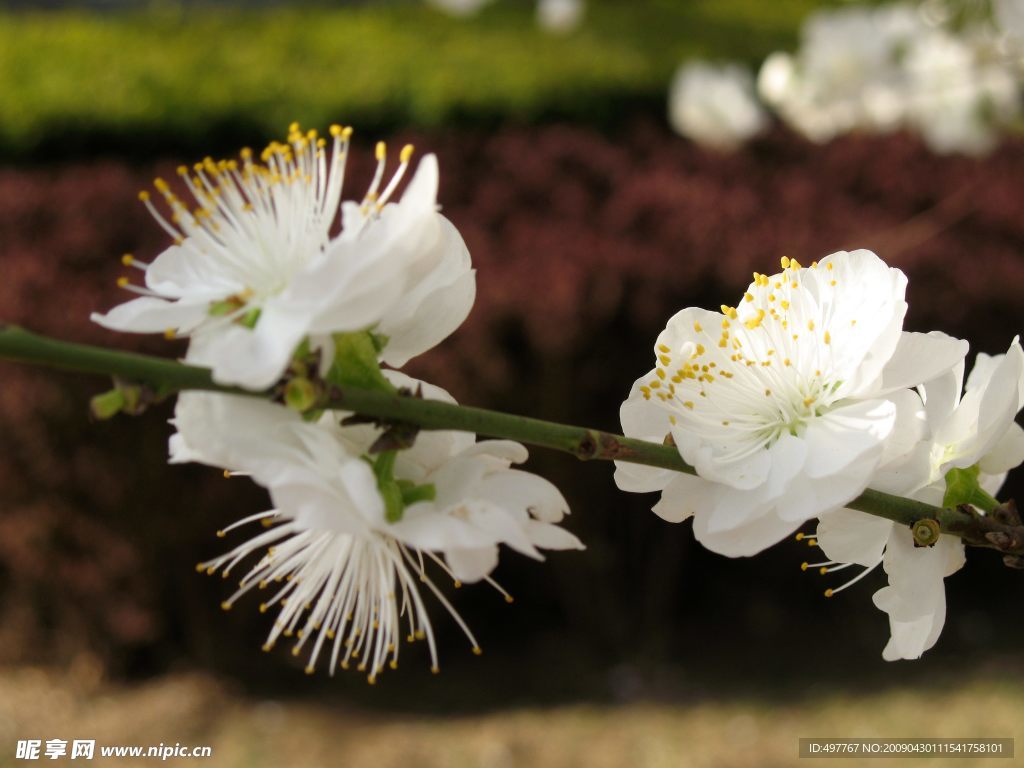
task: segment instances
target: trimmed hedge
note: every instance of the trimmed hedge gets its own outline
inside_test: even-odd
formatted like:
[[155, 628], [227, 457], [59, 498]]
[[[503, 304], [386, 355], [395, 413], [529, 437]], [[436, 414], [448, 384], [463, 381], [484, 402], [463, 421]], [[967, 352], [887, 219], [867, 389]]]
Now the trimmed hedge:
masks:
[[585, 25], [566, 38], [544, 34], [534, 23], [531, 4], [502, 0], [472, 19], [453, 19], [417, 1], [342, 8], [293, 6], [257, 10], [163, 7], [151, 11], [102, 14], [75, 11], [0, 13], [0, 156], [72, 155], [95, 149], [127, 153], [232, 146], [241, 138], [277, 136], [292, 119], [316, 126], [337, 120], [372, 129], [514, 119], [528, 122], [555, 116], [602, 123], [640, 100], [661, 110], [670, 74], [681, 59], [695, 55], [756, 61], [772, 49], [792, 43], [801, 18], [818, 4], [811, 0], [636, 0], [629, 2], [591, 0]]

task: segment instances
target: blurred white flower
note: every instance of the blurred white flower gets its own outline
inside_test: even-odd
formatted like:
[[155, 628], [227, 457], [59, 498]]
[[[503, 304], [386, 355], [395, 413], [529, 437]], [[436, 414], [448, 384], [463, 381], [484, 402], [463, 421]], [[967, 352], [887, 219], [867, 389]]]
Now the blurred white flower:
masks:
[[[329, 334], [373, 328], [392, 337], [383, 359], [396, 365], [437, 343], [463, 322], [475, 297], [475, 280], [466, 248], [456, 229], [437, 210], [438, 167], [435, 156], [426, 155], [398, 204], [390, 202], [410, 163], [412, 147], [401, 150], [399, 167], [388, 183], [384, 183], [386, 152], [382, 142], [377, 148], [378, 170], [362, 202], [342, 201], [342, 186], [351, 130], [333, 126], [331, 143], [293, 124], [287, 143], [271, 143], [257, 163], [249, 150], [242, 151], [241, 162], [207, 160], [178, 170], [197, 207], [193, 212], [163, 179], [155, 182], [171, 214], [161, 213], [145, 191], [139, 196], [175, 243], [149, 264], [125, 256], [125, 264], [143, 271], [145, 285], [139, 286], [122, 277], [121, 286], [140, 296], [92, 319], [110, 329], [190, 337], [186, 361], [211, 367], [215, 381], [258, 389], [270, 386], [283, 374], [297, 345], [306, 338], [321, 345]], [[333, 234], [340, 210], [341, 233]]]
[[483, 7], [493, 1], [491, 0], [427, 0], [429, 4], [451, 15], [455, 16], [464, 17], [474, 15]]
[[765, 128], [767, 117], [755, 97], [753, 79], [749, 72], [737, 65], [725, 65], [717, 66], [701, 62], [695, 62], [682, 66], [677, 72], [669, 90], [669, 120], [676, 131], [700, 144], [722, 149], [733, 149]]
[[814, 141], [827, 141], [839, 134], [858, 128], [889, 130], [898, 126], [902, 117], [900, 55], [907, 42], [923, 30], [924, 25], [912, 7], [903, 4], [877, 8], [855, 7], [819, 12], [811, 16], [803, 27], [800, 50], [795, 57], [775, 53], [767, 59], [760, 73], [758, 85], [760, 94], [790, 125]]
[[[174, 423], [178, 431], [171, 440], [171, 461], [198, 461], [246, 474], [268, 489], [275, 509], [244, 519], [230, 528], [261, 520], [268, 528], [226, 554], [200, 565], [200, 571], [229, 573], [250, 554], [260, 554], [223, 607], [227, 608], [251, 589], [271, 590], [259, 609], [279, 611], [265, 647], [269, 650], [281, 636], [297, 638], [293, 654], [308, 653], [307, 671], [312, 672], [321, 656], [329, 654], [329, 670], [355, 664], [373, 680], [386, 664], [397, 665], [401, 637], [427, 639], [434, 669], [438, 668], [434, 633], [418, 586], [423, 583], [452, 615], [479, 654], [474, 635], [427, 573], [426, 560], [431, 560], [456, 583], [486, 580], [512, 599], [488, 577], [498, 561], [499, 543], [540, 560], [540, 549], [582, 549], [578, 539], [557, 525], [569, 509], [556, 487], [533, 474], [510, 468], [528, 457], [521, 444], [505, 441], [476, 442], [473, 434], [458, 432], [422, 432], [411, 449], [370, 455], [368, 450], [381, 431], [371, 426], [338, 426], [342, 414], [326, 413], [318, 423], [305, 422], [295, 411], [251, 398], [187, 392], [179, 397]], [[422, 384], [393, 371], [386, 374], [396, 387]], [[423, 384], [426, 397], [452, 401], [445, 391]]]
[[919, 132], [934, 151], [981, 154], [994, 146], [1000, 128], [1019, 114], [1019, 80], [1007, 55], [998, 52], [990, 33], [976, 26], [954, 31], [910, 4], [893, 4], [820, 11], [809, 18], [802, 31], [801, 46], [797, 54], [774, 53], [765, 61], [758, 78], [759, 94], [791, 127], [818, 143], [855, 130], [883, 132], [906, 128]]
[[585, 0], [537, 0], [536, 13], [539, 26], [547, 31], [555, 33], [567, 33], [577, 28], [582, 20], [585, 9]]
[[1016, 79], [1004, 63], [993, 61], [983, 62], [966, 39], [954, 36], [940, 29], [934, 29], [912, 40], [905, 57], [907, 78], [907, 123], [919, 132], [934, 151], [942, 153], [958, 152], [977, 155], [990, 151], [997, 141], [999, 128], [1015, 116], [1019, 108], [1019, 87]]
[[[871, 481], [873, 487], [941, 506], [946, 489], [945, 474], [951, 470], [979, 466], [979, 485], [993, 497], [999, 491], [1008, 470], [1024, 463], [1024, 430], [1013, 420], [1024, 404], [1024, 354], [1016, 338], [1005, 355], [991, 357], [980, 353], [961, 397], [964, 367], [961, 363], [920, 388], [923, 398], [917, 435], [909, 423], [902, 439], [908, 450], [892, 462], [903, 470], [883, 472]], [[964, 565], [964, 546], [960, 538], [941, 534], [933, 547], [915, 546], [910, 529], [852, 509], [829, 515], [819, 523], [815, 539], [829, 560], [805, 565], [829, 573], [858, 564], [865, 569], [844, 585], [825, 591], [829, 597], [854, 583], [882, 563], [890, 583], [875, 594], [874, 603], [889, 615], [891, 637], [882, 654], [886, 660], [916, 659], [935, 644], [943, 627], [946, 609], [943, 580]]]
[[895, 424], [913, 414], [921, 400], [906, 388], [936, 377], [964, 358], [965, 344], [949, 338], [902, 332], [906, 278], [869, 251], [838, 252], [806, 268], [784, 257], [782, 274], [757, 275], [737, 307], [722, 306], [722, 314], [690, 307], [674, 316], [656, 343], [657, 368], [636, 382], [620, 413], [625, 435], [661, 442], [670, 434], [683, 459], [696, 469], [697, 477], [617, 462], [616, 483], [626, 491], [663, 491], [654, 512], [675, 523], [693, 515], [695, 536], [709, 549], [732, 556], [751, 555], [779, 541], [806, 521], [837, 511], [866, 488], [883, 458]]

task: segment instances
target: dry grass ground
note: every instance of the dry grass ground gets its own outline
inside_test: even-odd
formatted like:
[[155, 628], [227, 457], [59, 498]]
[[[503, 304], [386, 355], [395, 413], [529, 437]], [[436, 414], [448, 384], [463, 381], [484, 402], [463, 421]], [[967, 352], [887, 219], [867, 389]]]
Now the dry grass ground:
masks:
[[[955, 690], [896, 690], [868, 696], [835, 695], [829, 699], [774, 705], [759, 700], [680, 706], [642, 704], [619, 707], [580, 705], [441, 718], [370, 713], [321, 704], [257, 700], [239, 696], [213, 679], [196, 675], [174, 676], [127, 688], [103, 683], [86, 664], [64, 673], [25, 668], [0, 671], [0, 766], [31, 765], [14, 757], [17, 738], [91, 738], [99, 744], [184, 744], [213, 746], [213, 757], [205, 760], [169, 760], [168, 764], [260, 768], [330, 766], [386, 768], [584, 766], [588, 768], [641, 768], [697, 766], [769, 766], [825, 764], [845, 768], [861, 763], [854, 759], [840, 762], [797, 759], [798, 737], [1021, 736], [1020, 713], [1024, 704], [1024, 686], [995, 685], [977, 679]], [[1014, 761], [917, 759], [909, 762], [916, 766], [1006, 765]], [[123, 768], [160, 762], [122, 758], [105, 763]], [[900, 764], [904, 761], [871, 761], [874, 766]], [[90, 765], [105, 765], [98, 757]]]

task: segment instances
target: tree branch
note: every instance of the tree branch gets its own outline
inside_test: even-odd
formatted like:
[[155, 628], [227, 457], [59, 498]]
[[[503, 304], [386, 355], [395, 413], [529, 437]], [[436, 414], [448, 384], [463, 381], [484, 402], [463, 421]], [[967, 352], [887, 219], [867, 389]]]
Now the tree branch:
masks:
[[[326, 408], [348, 411], [389, 422], [402, 422], [429, 430], [461, 430], [495, 438], [508, 439], [572, 454], [582, 460], [615, 460], [695, 474], [673, 446], [638, 440], [599, 430], [556, 423], [489, 410], [351, 387], [330, 389]], [[271, 398], [277, 394], [273, 390], [255, 391], [215, 384], [209, 370], [161, 358], [60, 341], [28, 332], [15, 325], [0, 326], [0, 358], [83, 373], [118, 377], [150, 386], [163, 395], [184, 390], [203, 390]], [[937, 520], [943, 533], [960, 537], [969, 545], [997, 549], [1012, 558], [1024, 556], [1024, 528], [1015, 512], [981, 516], [968, 508], [944, 509], [913, 500], [869, 489], [846, 506], [908, 526], [925, 519]]]

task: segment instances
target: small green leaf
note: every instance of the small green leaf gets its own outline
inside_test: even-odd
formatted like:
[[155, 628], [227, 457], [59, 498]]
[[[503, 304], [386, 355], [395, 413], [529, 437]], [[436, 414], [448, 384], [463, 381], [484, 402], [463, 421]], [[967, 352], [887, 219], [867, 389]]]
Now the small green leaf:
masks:
[[973, 505], [986, 512], [990, 512], [1000, 503], [982, 488], [978, 481], [980, 470], [977, 464], [963, 469], [955, 468], [946, 473], [946, 489], [943, 499], [943, 506], [952, 509], [962, 504]]

